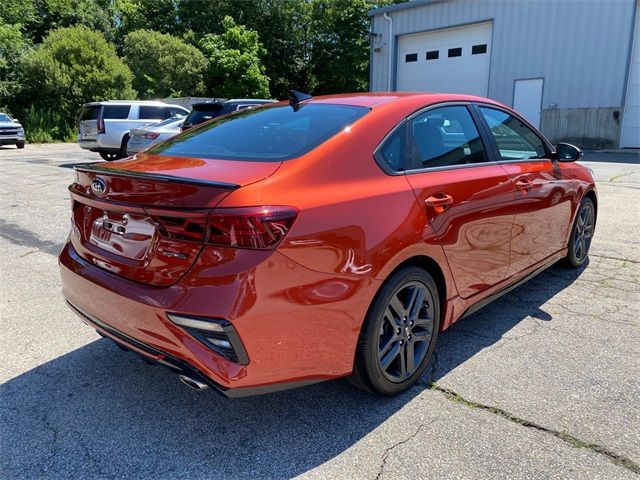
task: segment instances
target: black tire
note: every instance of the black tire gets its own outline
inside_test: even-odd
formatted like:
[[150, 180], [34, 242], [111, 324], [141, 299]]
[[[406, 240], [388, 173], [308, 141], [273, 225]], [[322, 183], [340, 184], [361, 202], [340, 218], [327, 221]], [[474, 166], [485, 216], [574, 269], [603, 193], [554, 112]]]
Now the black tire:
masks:
[[19, 149], [21, 149], [25, 148], [25, 143], [23, 142], [18, 142], [20, 143], [16, 143], [16, 147]]
[[581, 202], [576, 215], [571, 231], [568, 247], [568, 253], [563, 262], [564, 265], [571, 268], [578, 268], [583, 265], [588, 258], [589, 250], [595, 228], [596, 212], [593, 201], [586, 196]]
[[[353, 372], [350, 380], [355, 386], [381, 395], [390, 396], [398, 394], [414, 385], [423, 373], [433, 353], [438, 333], [440, 313], [440, 305], [437, 285], [429, 273], [418, 267], [408, 267], [400, 270], [391, 276], [381, 288], [370, 307], [364, 322], [357, 348]], [[406, 359], [413, 359], [410, 364]]]
[[120, 155], [120, 152], [109, 152], [101, 151], [99, 153], [102, 159], [106, 161], [113, 161], [122, 158]]

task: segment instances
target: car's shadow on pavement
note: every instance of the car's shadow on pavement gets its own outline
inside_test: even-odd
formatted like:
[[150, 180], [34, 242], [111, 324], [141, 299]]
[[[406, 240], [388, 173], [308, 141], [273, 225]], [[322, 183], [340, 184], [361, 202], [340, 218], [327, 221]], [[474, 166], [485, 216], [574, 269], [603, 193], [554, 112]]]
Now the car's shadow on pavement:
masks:
[[442, 377], [481, 350], [493, 344], [527, 316], [550, 319], [539, 307], [555, 294], [570, 285], [581, 272], [554, 267], [467, 319], [455, 325], [440, 336], [435, 367], [429, 369], [420, 385], [395, 398], [380, 398], [358, 390], [343, 381], [326, 382], [305, 388], [258, 397], [228, 400], [211, 391], [197, 393], [180, 384], [175, 375], [159, 367], [149, 366], [133, 355], [124, 353], [109, 341], [99, 340], [46, 363], [7, 382], [0, 387], [0, 407], [2, 431], [2, 469], [4, 478], [73, 477], [148, 477], [163, 478], [186, 477], [260, 478], [289, 477], [303, 473], [332, 459], [371, 432], [423, 390], [428, 382]]

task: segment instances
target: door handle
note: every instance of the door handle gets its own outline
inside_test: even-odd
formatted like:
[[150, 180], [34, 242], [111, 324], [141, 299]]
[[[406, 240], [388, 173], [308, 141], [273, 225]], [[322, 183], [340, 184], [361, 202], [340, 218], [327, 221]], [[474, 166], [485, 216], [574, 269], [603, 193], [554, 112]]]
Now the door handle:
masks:
[[531, 188], [533, 183], [529, 180], [525, 179], [519, 179], [515, 184], [516, 189], [525, 191]]
[[432, 207], [437, 213], [441, 213], [449, 207], [454, 202], [453, 197], [448, 194], [444, 193], [438, 193], [427, 197], [424, 201], [427, 207]]

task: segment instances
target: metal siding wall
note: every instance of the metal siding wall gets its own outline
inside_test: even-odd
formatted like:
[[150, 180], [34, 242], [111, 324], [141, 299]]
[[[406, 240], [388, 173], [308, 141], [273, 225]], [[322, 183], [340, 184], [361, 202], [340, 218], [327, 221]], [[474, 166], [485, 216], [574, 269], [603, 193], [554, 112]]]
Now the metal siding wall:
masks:
[[[467, 24], [493, 19], [493, 36], [489, 88], [490, 97], [507, 104], [512, 105], [514, 79], [544, 77], [543, 109], [555, 104], [555, 108], [603, 107], [622, 106], [634, 15], [634, 0], [441, 0], [434, 3], [388, 13], [394, 19], [394, 36]], [[388, 23], [381, 14], [374, 17], [374, 31], [383, 35], [375, 39], [373, 47], [381, 47], [381, 53], [373, 53], [371, 90], [387, 90], [387, 71], [389, 47]]]

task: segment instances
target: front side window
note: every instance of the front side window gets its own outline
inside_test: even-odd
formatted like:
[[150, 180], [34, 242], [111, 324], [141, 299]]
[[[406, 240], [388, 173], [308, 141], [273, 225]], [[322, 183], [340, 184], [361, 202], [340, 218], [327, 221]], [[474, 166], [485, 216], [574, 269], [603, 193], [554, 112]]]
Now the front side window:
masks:
[[422, 113], [409, 122], [410, 145], [408, 146], [407, 157], [408, 169], [414, 169], [478, 163], [486, 161], [485, 150], [474, 122], [467, 108], [461, 105], [436, 108]]
[[229, 160], [260, 161], [281, 161], [298, 157], [308, 152], [355, 122], [370, 110], [364, 107], [313, 103], [302, 105], [297, 110], [288, 105], [282, 105], [257, 109], [245, 109], [233, 115], [223, 116], [211, 122], [189, 130], [185, 133], [151, 148], [149, 153], [167, 156], [177, 156]]
[[502, 111], [487, 107], [480, 107], [480, 110], [490, 129], [495, 140], [502, 160], [538, 159], [547, 157], [546, 149], [543, 142], [538, 135], [525, 124], [517, 118]]

